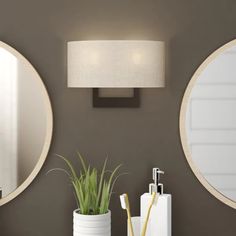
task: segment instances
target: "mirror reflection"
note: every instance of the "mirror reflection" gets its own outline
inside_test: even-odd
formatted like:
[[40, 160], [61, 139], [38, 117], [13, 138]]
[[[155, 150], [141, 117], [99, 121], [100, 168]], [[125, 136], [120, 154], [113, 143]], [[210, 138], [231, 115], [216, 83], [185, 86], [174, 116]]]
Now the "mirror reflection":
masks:
[[186, 113], [186, 121], [185, 125], [188, 147], [194, 164], [208, 183], [227, 198], [236, 201], [236, 45], [222, 52], [208, 64], [198, 76], [189, 96]]
[[48, 107], [47, 106], [45, 96], [46, 92], [38, 75], [31, 65], [19, 54], [15, 53], [4, 44], [0, 44], [0, 192], [1, 198], [3, 198], [10, 194], [28, 178], [37, 164], [44, 148], [48, 125], [47, 118]]

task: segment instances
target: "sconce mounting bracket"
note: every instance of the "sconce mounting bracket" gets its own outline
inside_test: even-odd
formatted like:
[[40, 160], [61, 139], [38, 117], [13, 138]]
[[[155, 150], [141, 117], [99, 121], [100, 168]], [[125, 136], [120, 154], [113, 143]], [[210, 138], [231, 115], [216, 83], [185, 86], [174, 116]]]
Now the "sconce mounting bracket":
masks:
[[133, 91], [133, 96], [131, 97], [100, 97], [99, 94], [99, 88], [94, 88], [93, 91], [93, 107], [98, 108], [139, 108], [140, 106], [140, 91], [138, 88], [134, 88]]

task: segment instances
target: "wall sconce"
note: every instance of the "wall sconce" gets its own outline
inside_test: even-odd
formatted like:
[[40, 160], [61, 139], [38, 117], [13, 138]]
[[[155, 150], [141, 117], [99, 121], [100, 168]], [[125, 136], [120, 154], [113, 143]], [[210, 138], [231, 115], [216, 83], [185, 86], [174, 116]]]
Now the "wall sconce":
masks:
[[[73, 88], [93, 88], [93, 107], [139, 107], [140, 102], [139, 89], [137, 88], [150, 88], [165, 87], [165, 81], [164, 77], [165, 71], [165, 53], [164, 42], [159, 41], [127, 40], [97, 40], [93, 41], [76, 41], [68, 42], [68, 87]], [[99, 88], [134, 88], [134, 97], [99, 97]]]

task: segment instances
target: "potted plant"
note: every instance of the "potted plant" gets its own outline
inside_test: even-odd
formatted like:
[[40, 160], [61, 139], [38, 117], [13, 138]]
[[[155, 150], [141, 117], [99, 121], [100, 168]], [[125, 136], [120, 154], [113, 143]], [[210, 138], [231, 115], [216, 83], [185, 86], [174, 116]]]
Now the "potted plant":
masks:
[[68, 175], [73, 187], [78, 208], [73, 212], [73, 236], [111, 236], [111, 213], [109, 208], [111, 197], [113, 191], [114, 185], [118, 177], [117, 174], [121, 166], [122, 165], [117, 166], [113, 171], [107, 171], [107, 159], [106, 159], [100, 172], [96, 168], [92, 168], [89, 164], [88, 166], [85, 161], [78, 152], [78, 157], [81, 164], [83, 168], [78, 172], [76, 171], [72, 163], [66, 158], [60, 155], [56, 155], [64, 160], [68, 168], [68, 171], [66, 171]]

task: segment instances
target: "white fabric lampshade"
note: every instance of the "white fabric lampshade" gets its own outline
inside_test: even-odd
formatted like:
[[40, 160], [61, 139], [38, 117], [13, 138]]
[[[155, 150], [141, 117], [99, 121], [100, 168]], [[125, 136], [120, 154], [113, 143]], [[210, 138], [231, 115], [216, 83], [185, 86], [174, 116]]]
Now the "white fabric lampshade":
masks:
[[141, 40], [137, 41], [129, 40], [106, 40], [108, 41], [99, 40], [97, 41], [76, 41], [68, 42], [68, 87], [95, 88], [125, 88], [160, 87], [165, 87], [165, 81], [164, 77], [165, 68], [165, 49], [164, 42], [158, 41], [145, 41]]

